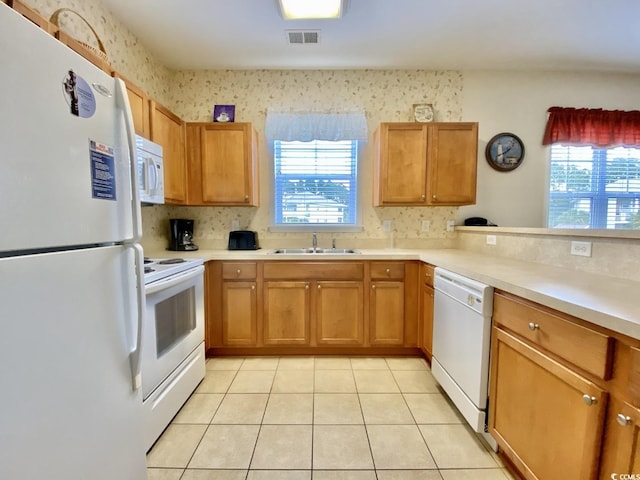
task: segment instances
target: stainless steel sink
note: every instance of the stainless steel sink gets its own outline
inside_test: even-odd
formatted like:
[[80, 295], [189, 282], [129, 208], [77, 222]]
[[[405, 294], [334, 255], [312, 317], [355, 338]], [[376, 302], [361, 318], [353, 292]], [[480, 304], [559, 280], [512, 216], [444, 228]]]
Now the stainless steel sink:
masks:
[[322, 255], [331, 254], [340, 255], [361, 254], [358, 250], [351, 249], [317, 248], [316, 249], [310, 248], [285, 248], [281, 249], [276, 249], [267, 253], [271, 254], [324, 254]]

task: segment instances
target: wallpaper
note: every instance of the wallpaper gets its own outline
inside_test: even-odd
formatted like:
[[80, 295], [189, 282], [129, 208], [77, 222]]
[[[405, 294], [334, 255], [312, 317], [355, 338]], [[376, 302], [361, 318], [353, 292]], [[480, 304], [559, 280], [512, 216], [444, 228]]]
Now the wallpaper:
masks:
[[[235, 219], [241, 228], [257, 230], [262, 246], [291, 246], [306, 245], [310, 240], [309, 233], [277, 233], [269, 230], [272, 210], [271, 180], [272, 156], [264, 137], [266, 111], [271, 108], [283, 110], [333, 111], [363, 109], [366, 113], [369, 135], [359, 154], [359, 205], [363, 230], [356, 233], [319, 234], [319, 241], [330, 245], [330, 238], [336, 238], [338, 245], [378, 248], [391, 245], [391, 233], [382, 230], [382, 220], [391, 220], [394, 246], [445, 246], [455, 235], [446, 231], [446, 222], [454, 217], [457, 208], [439, 207], [394, 207], [376, 208], [372, 206], [373, 160], [372, 137], [380, 122], [412, 121], [412, 107], [414, 103], [433, 103], [436, 121], [462, 121], [461, 97], [463, 80], [460, 72], [444, 71], [394, 70], [227, 70], [223, 71], [176, 71], [171, 90], [171, 103], [175, 113], [187, 121], [211, 121], [213, 108], [217, 104], [232, 104], [236, 106], [235, 121], [252, 123], [259, 135], [260, 183], [260, 207], [155, 207], [143, 209], [144, 244], [158, 247], [166, 242], [169, 218], [191, 218], [195, 220], [195, 242], [202, 247], [219, 248], [226, 246], [227, 235]], [[422, 232], [422, 220], [430, 221], [429, 232]]]
[[[57, 8], [68, 8], [80, 14], [96, 31], [104, 45], [111, 67], [124, 75], [143, 89], [153, 98], [165, 105], [169, 105], [172, 72], [157, 61], [149, 51], [97, 0], [25, 0], [26, 3], [48, 19]], [[74, 38], [97, 48], [98, 44], [89, 28], [80, 18], [72, 13], [66, 12], [59, 16], [59, 26]]]
[[[364, 143], [359, 154], [358, 205], [362, 231], [353, 233], [319, 234], [319, 241], [328, 244], [335, 237], [338, 245], [365, 248], [391, 247], [451, 246], [456, 234], [446, 231], [446, 221], [454, 218], [457, 208], [447, 207], [372, 207], [372, 137], [380, 122], [411, 121], [413, 103], [433, 103], [436, 121], [460, 121], [462, 116], [461, 100], [463, 80], [461, 72], [450, 71], [394, 70], [272, 70], [172, 71], [161, 65], [136, 37], [97, 0], [28, 0], [29, 4], [47, 18], [58, 8], [65, 7], [78, 12], [92, 25], [103, 42], [112, 67], [134, 82], [186, 121], [210, 121], [214, 104], [232, 104], [236, 106], [236, 122], [252, 122], [259, 135], [260, 183], [260, 207], [147, 207], [143, 209], [143, 245], [162, 249], [168, 241], [168, 218], [193, 218], [195, 222], [195, 240], [202, 248], [224, 248], [233, 222], [237, 222], [240, 228], [256, 230], [263, 246], [295, 246], [308, 244], [309, 233], [278, 233], [270, 231], [272, 197], [271, 192], [271, 153], [264, 139], [264, 126], [267, 109], [324, 111], [346, 109], [363, 109], [366, 113], [370, 140]], [[73, 14], [63, 14], [60, 26], [75, 38], [97, 47], [96, 41], [87, 26]], [[392, 232], [382, 230], [382, 220], [392, 220]], [[423, 220], [429, 220], [429, 231], [422, 231]]]

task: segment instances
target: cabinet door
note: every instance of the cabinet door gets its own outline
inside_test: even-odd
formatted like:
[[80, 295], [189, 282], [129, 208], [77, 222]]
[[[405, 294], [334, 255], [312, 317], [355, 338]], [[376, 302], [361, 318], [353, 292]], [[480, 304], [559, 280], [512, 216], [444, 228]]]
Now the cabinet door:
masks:
[[474, 204], [476, 200], [477, 156], [477, 146], [478, 142], [477, 123], [444, 123], [429, 125], [428, 178], [428, 202], [432, 205], [463, 205]]
[[383, 123], [377, 132], [376, 147], [376, 169], [374, 176], [376, 183], [374, 187], [374, 206], [387, 205], [426, 204], [427, 170], [427, 130], [425, 124], [413, 123]]
[[434, 298], [434, 290], [430, 285], [423, 284], [422, 287], [421, 323], [421, 333], [420, 338], [422, 350], [431, 358], [432, 354], [433, 326]]
[[372, 282], [370, 296], [370, 343], [374, 345], [402, 345], [404, 342], [404, 283], [395, 281], [378, 281]]
[[264, 313], [263, 317], [264, 327], [264, 345], [308, 345], [310, 341], [310, 286], [308, 282], [296, 281], [266, 281], [264, 285]]
[[520, 471], [528, 478], [548, 479], [577, 477], [583, 479], [592, 479], [596, 477], [606, 405], [606, 392], [568, 368], [500, 329], [493, 328], [490, 404], [490, 431], [503, 451]]
[[202, 202], [206, 204], [229, 205], [249, 205], [258, 206], [257, 189], [258, 184], [256, 162], [257, 150], [255, 134], [250, 124], [242, 123], [234, 124], [212, 124], [201, 127], [201, 166]]
[[610, 402], [608, 411], [602, 462], [600, 472], [600, 479], [611, 479], [613, 473], [623, 474], [640, 473], [640, 410], [621, 400], [613, 398]]
[[146, 138], [150, 138], [150, 121], [149, 98], [145, 91], [140, 88], [118, 73], [114, 71], [114, 77], [122, 79], [125, 83], [132, 114], [136, 134], [140, 135]]
[[317, 294], [316, 305], [316, 331], [318, 344], [349, 345], [363, 345], [363, 337], [364, 325], [363, 306], [364, 298], [362, 282], [348, 281], [339, 282], [323, 281], [317, 283], [316, 290]]
[[165, 203], [174, 204], [184, 204], [186, 200], [186, 165], [185, 142], [185, 124], [180, 118], [158, 103], [151, 101], [150, 105], [151, 111], [151, 140], [163, 146], [164, 183], [165, 195]]
[[225, 346], [256, 346], [256, 341], [257, 309], [256, 282], [230, 282], [223, 282], [222, 289], [222, 341]]

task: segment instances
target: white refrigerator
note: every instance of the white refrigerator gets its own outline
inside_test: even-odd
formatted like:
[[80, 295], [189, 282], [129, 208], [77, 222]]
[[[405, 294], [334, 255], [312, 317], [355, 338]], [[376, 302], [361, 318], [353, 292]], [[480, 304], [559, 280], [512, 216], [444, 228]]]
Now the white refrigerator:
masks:
[[0, 478], [15, 480], [138, 480], [146, 478], [139, 369], [140, 333], [143, 299], [140, 211], [130, 159], [135, 163], [135, 143], [130, 110], [123, 83], [110, 77], [0, 2], [0, 151]]

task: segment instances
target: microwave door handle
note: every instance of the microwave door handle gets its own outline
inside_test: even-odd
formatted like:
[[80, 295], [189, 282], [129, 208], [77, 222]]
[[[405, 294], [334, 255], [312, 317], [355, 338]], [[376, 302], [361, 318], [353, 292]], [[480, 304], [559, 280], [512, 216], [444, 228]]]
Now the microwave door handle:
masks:
[[160, 169], [158, 163], [152, 157], [148, 157], [148, 164], [149, 172], [153, 171], [153, 175], [149, 175], [150, 180], [149, 183], [149, 190], [154, 193], [157, 193], [159, 186], [159, 176], [158, 172]]

